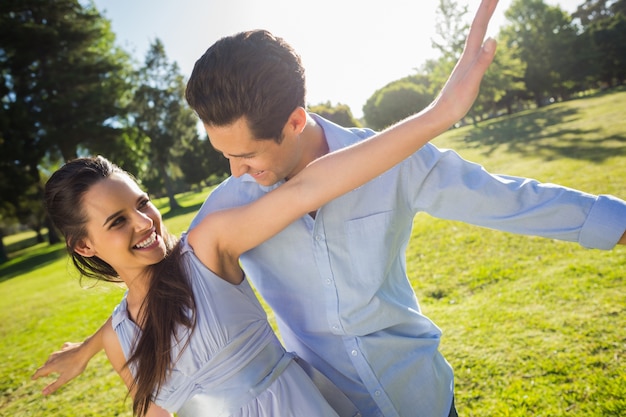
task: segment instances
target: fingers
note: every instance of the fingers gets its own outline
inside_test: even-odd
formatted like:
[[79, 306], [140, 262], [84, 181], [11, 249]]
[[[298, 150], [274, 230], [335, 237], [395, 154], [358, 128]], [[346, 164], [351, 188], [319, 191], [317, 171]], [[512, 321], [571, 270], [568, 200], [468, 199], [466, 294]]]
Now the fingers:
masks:
[[472, 66], [476, 70], [484, 73], [492, 61], [495, 55], [497, 43], [494, 38], [488, 38], [483, 44], [480, 51], [478, 55], [475, 56]]
[[484, 40], [488, 27], [489, 22], [494, 12], [498, 2], [498, 0], [482, 0], [482, 1], [474, 17], [466, 42], [460, 62], [468, 60], [471, 62], [477, 57], [481, 55], [484, 50]]
[[37, 369], [35, 373], [31, 377], [32, 380], [35, 380], [41, 377], [45, 377], [51, 374], [55, 373], [59, 373], [58, 378], [48, 385], [42, 390], [42, 394], [45, 396], [49, 395], [53, 393], [70, 380], [78, 374], [74, 372], [70, 369], [60, 372], [55, 366], [55, 362], [51, 354], [51, 357], [44, 365]]
[[475, 37], [469, 36], [471, 37], [467, 41], [472, 43], [471, 47], [480, 48], [488, 27], [489, 22], [497, 6], [498, 0], [482, 0], [480, 5], [474, 17], [471, 27], [470, 34], [475, 33]]
[[67, 342], [63, 344], [61, 350], [51, 353], [46, 362], [40, 367], [39, 367], [31, 377], [31, 381], [42, 377], [46, 377], [55, 373], [59, 374], [56, 380], [46, 386], [42, 391], [43, 395], [48, 395], [54, 392], [81, 372], [80, 366], [78, 364], [76, 356], [77, 348], [82, 345], [78, 343]]
[[[49, 376], [50, 374], [55, 372], [52, 365], [53, 361], [52, 354], [46, 363], [37, 369], [35, 373], [31, 376], [31, 380], [35, 380], [39, 378]], [[42, 390], [42, 395], [46, 396], [54, 392], [61, 386], [66, 382], [62, 373], [56, 380], [49, 384]]]
[[49, 357], [47, 361], [40, 367], [36, 371], [31, 377], [32, 380], [35, 380], [41, 377], [45, 377], [49, 375], [54, 372], [55, 372], [54, 367], [54, 363], [58, 352], [53, 352]]
[[53, 393], [66, 383], [67, 382], [69, 382], [64, 378], [61, 376], [50, 384], [45, 387], [42, 391], [42, 394], [45, 396], [49, 395]]
[[468, 72], [465, 76], [465, 80], [471, 84], [479, 85], [490, 64], [492, 63], [496, 50], [496, 42], [493, 38], [489, 38], [484, 43], [478, 55], [472, 64]]
[[495, 40], [491, 39], [484, 40], [489, 23], [499, 0], [482, 0], [482, 1], [474, 17], [466, 42], [463, 52], [450, 77], [458, 82], [467, 83], [471, 85], [478, 85], [487, 69], [493, 60], [495, 54], [496, 46]]
[[463, 117], [469, 110], [478, 95], [480, 84], [495, 55], [496, 43], [494, 39], [483, 40], [489, 19], [498, 0], [483, 0], [470, 30], [467, 43], [462, 55], [436, 101], [445, 108], [447, 113], [455, 115], [457, 120]]
[[35, 373], [31, 376], [31, 380], [35, 380], [41, 377], [44, 377], [49, 375], [50, 373], [51, 372], [46, 369], [46, 365], [44, 364], [43, 366], [37, 369]]

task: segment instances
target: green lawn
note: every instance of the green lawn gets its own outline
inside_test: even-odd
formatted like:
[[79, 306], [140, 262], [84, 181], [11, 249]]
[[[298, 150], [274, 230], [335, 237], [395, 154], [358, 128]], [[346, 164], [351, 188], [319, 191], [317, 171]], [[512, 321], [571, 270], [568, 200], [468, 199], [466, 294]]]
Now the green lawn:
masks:
[[[442, 351], [455, 370], [457, 407], [461, 416], [626, 416], [626, 338], [624, 317], [626, 312], [626, 250], [623, 246], [611, 251], [588, 250], [574, 244], [508, 234], [420, 215], [415, 220], [412, 242], [407, 251], [408, 271], [423, 309], [443, 330]], [[66, 258], [63, 247], [42, 244], [12, 253], [10, 261], [0, 266], [0, 358], [0, 416], [130, 416], [130, 401], [124, 402], [125, 389], [101, 353], [93, 360], [86, 373], [52, 396], [44, 398], [39, 394], [46, 382], [28, 379], [45, 358], [66, 340], [80, 341], [104, 321], [123, 293], [123, 288], [86, 281], [81, 285]], [[453, 148], [466, 158], [484, 164], [490, 171], [531, 177], [597, 193], [610, 193], [626, 198], [626, 122], [623, 115], [626, 104], [626, 91], [618, 91], [563, 103], [450, 131], [435, 142], [438, 146]], [[169, 229], [177, 234], [184, 230], [207, 192], [181, 196], [180, 201], [186, 209], [164, 215]]]

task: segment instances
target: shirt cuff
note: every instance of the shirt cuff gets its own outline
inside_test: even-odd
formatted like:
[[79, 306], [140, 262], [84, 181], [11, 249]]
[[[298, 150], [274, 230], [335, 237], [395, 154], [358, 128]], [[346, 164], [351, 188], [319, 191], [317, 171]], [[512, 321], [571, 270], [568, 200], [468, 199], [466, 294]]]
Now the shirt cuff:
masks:
[[579, 239], [580, 245], [590, 248], [609, 250], [615, 246], [626, 230], [626, 202], [611, 195], [600, 195], [596, 199], [582, 228]]

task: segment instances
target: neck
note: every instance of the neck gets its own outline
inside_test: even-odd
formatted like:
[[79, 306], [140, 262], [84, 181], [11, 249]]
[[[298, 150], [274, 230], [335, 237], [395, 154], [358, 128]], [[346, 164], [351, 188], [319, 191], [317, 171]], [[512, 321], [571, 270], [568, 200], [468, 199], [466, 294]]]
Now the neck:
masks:
[[132, 278], [123, 278], [124, 281], [128, 290], [126, 297], [127, 306], [128, 312], [131, 318], [135, 323], [139, 324], [138, 315], [139, 315], [139, 311], [147, 295], [149, 287], [149, 278], [147, 269]]
[[307, 123], [304, 129], [300, 135], [300, 139], [304, 145], [303, 151], [299, 162], [296, 168], [287, 179], [295, 175], [316, 159], [328, 153], [329, 149], [323, 129], [311, 116], [307, 114]]

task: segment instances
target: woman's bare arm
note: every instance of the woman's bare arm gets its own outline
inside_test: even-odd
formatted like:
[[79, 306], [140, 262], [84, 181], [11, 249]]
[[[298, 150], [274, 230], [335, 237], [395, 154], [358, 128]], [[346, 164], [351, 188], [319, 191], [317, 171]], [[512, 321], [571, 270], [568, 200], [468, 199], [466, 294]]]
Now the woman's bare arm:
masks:
[[36, 370], [32, 377], [33, 380], [53, 374], [58, 374], [58, 378], [45, 387], [42, 391], [43, 395], [50, 395], [62, 386], [83, 372], [91, 359], [94, 355], [103, 349], [102, 333], [106, 325], [110, 326], [111, 318], [93, 334], [81, 343], [66, 342], [60, 350], [52, 353], [44, 364]]
[[[109, 321], [102, 329], [102, 339], [105, 352], [110, 362], [115, 370], [120, 376], [130, 391], [131, 396], [133, 396], [133, 378], [129, 369], [126, 365], [126, 359], [116, 334]], [[149, 407], [146, 417], [172, 417], [172, 414], [153, 403]]]

